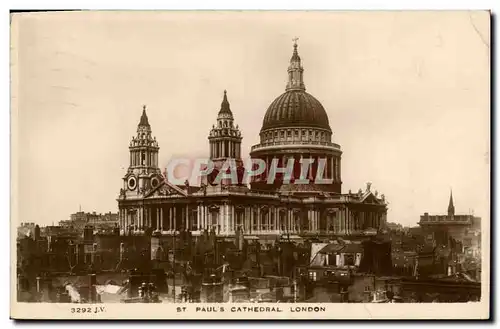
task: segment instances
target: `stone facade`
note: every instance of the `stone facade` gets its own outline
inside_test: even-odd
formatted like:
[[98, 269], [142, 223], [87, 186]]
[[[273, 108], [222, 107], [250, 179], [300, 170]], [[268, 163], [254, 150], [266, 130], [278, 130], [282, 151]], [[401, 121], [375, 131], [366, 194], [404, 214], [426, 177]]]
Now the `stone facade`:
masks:
[[[177, 185], [170, 182], [158, 166], [158, 144], [151, 134], [151, 128], [144, 108], [137, 132], [130, 145], [130, 165], [125, 176], [118, 200], [119, 212], [119, 225], [122, 235], [152, 233], [158, 235], [173, 235], [185, 230], [190, 231], [193, 237], [202, 235], [204, 231], [214, 231], [218, 237], [234, 238], [239, 230], [246, 239], [257, 239], [271, 243], [282, 238], [299, 239], [314, 238], [328, 240], [346, 236], [355, 237], [369, 236], [386, 225], [387, 203], [383, 195], [371, 190], [371, 183], [356, 193], [341, 194], [340, 145], [331, 142], [332, 133], [323, 107], [312, 101], [312, 96], [305, 96], [305, 86], [302, 79], [302, 68], [296, 44], [288, 72], [290, 80], [286, 92], [299, 94], [292, 96], [300, 100], [301, 107], [292, 99], [285, 105], [272, 103], [267, 113], [288, 112], [288, 117], [273, 122], [272, 115], [266, 114], [259, 144], [252, 147], [251, 157], [265, 160], [268, 165], [274, 160], [280, 167], [290, 159], [295, 160], [291, 182], [284, 182], [283, 176], [277, 175], [274, 184], [266, 183], [268, 170], [249, 183], [242, 181], [240, 174], [246, 170], [241, 159], [241, 147], [242, 135], [234, 120], [226, 91], [215, 123], [209, 133], [209, 154], [217, 174], [225, 160], [234, 159], [238, 167], [238, 183], [223, 180], [214, 185], [214, 173], [201, 180], [201, 186]], [[319, 170], [317, 164], [319, 159], [325, 159], [324, 178], [331, 181], [327, 183], [294, 184], [297, 179], [303, 179], [303, 174], [295, 165], [304, 158], [316, 159], [304, 175], [313, 179]], [[308, 111], [317, 111], [311, 116]], [[326, 119], [318, 122], [323, 115]], [[279, 121], [279, 127], [273, 126]], [[298, 122], [293, 118], [301, 118]]]

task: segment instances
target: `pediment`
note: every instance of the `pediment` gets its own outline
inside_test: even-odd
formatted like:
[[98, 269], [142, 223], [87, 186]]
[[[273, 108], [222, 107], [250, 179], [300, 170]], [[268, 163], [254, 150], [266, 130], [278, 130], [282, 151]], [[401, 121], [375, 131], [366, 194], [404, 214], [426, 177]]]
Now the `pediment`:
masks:
[[144, 198], [154, 197], [171, 196], [177, 196], [182, 197], [187, 195], [186, 191], [183, 190], [167, 181], [163, 181], [163, 182], [159, 184], [156, 188], [144, 191]]
[[367, 192], [361, 199], [360, 202], [364, 203], [373, 204], [381, 204], [380, 200], [371, 192]]

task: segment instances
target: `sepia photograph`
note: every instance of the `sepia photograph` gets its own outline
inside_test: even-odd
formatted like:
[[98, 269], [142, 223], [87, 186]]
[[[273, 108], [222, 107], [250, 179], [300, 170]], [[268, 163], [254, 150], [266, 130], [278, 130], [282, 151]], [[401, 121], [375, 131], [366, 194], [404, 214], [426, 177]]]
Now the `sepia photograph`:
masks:
[[10, 13], [11, 160], [11, 318], [19, 319], [486, 319], [490, 317], [490, 19], [489, 11], [58, 11], [52, 12]]

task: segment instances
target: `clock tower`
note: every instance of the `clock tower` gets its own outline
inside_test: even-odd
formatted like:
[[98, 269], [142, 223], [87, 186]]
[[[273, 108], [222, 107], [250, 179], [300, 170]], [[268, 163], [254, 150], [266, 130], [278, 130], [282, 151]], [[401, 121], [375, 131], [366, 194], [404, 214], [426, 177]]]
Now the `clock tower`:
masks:
[[133, 137], [129, 145], [130, 157], [129, 167], [126, 174], [123, 179], [123, 190], [127, 196], [134, 196], [143, 195], [148, 191], [155, 188], [161, 183], [163, 179], [160, 168], [158, 166], [158, 157], [159, 147], [155, 137], [152, 137], [152, 132], [146, 112], [146, 106], [143, 106], [143, 111], [137, 129], [137, 135]]

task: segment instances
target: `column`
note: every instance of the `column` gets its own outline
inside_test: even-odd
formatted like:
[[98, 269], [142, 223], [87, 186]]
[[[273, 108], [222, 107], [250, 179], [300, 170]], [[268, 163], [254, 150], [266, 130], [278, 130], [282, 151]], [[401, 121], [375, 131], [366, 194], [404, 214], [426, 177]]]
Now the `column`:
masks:
[[207, 209], [205, 205], [202, 205], [202, 228], [205, 229], [207, 228]]
[[[136, 209], [132, 209], [131, 214], [131, 223], [133, 218], [134, 222], [134, 226], [135, 225], [134, 231], [136, 231], [139, 224], [138, 220], [137, 213]], [[135, 215], [135, 218], [132, 217]]]
[[277, 227], [278, 217], [279, 215], [277, 211], [277, 207], [275, 206], [273, 206], [273, 216], [271, 226], [272, 224], [272, 229], [275, 233], [277, 231]]
[[197, 219], [198, 217], [197, 223], [197, 225], [198, 231], [202, 232], [201, 231], [203, 226], [202, 221], [203, 217], [203, 205], [200, 203], [198, 206], [198, 212]]
[[311, 229], [311, 211], [309, 208], [307, 211], [307, 231], [309, 232]]
[[251, 205], [249, 209], [250, 215], [250, 224], [249, 231], [251, 234], [253, 230], [254, 216], [254, 207], [252, 206]]
[[140, 230], [141, 228], [141, 221], [140, 212], [140, 208], [136, 208], [135, 211], [137, 223], [137, 230]]
[[267, 179], [267, 178], [269, 174], [269, 164], [270, 166], [269, 162], [269, 158], [270, 157], [266, 156], [266, 171], [265, 169], [266, 175], [266, 181]]
[[261, 227], [261, 213], [259, 205], [257, 208], [257, 216], [256, 220], [257, 224], [257, 231], [260, 232], [262, 228]]
[[311, 214], [310, 229], [313, 233], [314, 232], [315, 224], [315, 211], [313, 210], [311, 210]]
[[345, 233], [348, 234], [349, 232], [349, 221], [350, 213], [349, 209], [346, 208], [345, 213]]
[[330, 171], [330, 176], [329, 178], [334, 180], [335, 182], [336, 180], [335, 181], [334, 168], [334, 163], [335, 159], [332, 155], [332, 157], [329, 157], [330, 163], [329, 161]]
[[318, 212], [317, 214], [316, 210], [313, 210], [313, 232], [316, 233], [316, 228], [317, 230], [316, 224], [317, 226]]
[[154, 209], [156, 210], [156, 230], [160, 230], [160, 212], [159, 208]]
[[248, 211], [249, 208], [245, 206], [243, 214], [243, 218], [242, 223], [243, 224], [242, 228], [243, 232], [245, 232], [246, 233], [248, 229], [247, 223], [249, 218]]
[[176, 207], [174, 204], [173, 209], [173, 227], [174, 231], [177, 231], [178, 227], [177, 226], [177, 222], [176, 218], [177, 219]]
[[347, 224], [346, 222], [347, 232], [350, 233], [351, 233], [351, 227], [352, 215], [350, 210], [348, 208], [347, 213]]
[[312, 230], [315, 234], [316, 232], [316, 218], [317, 214], [315, 210], [312, 210], [312, 219], [313, 217], [312, 224]]
[[163, 231], [164, 223], [163, 207], [161, 207], [160, 210], [160, 228], [159, 226], [160, 231]]
[[[217, 224], [221, 224], [221, 232], [227, 232], [227, 225], [229, 213], [228, 212], [228, 205], [226, 204], [224, 204], [222, 213], [223, 215], [219, 223]], [[226, 154], [225, 152], [225, 156], [229, 156]]]
[[180, 223], [179, 224], [177, 228], [177, 230], [181, 230], [181, 229], [184, 225], [184, 218], [185, 220], [184, 213], [184, 207], [181, 207], [179, 210]]
[[338, 219], [339, 229], [338, 233], [342, 234], [343, 232], [343, 225], [344, 209], [342, 208], [340, 208], [338, 214]]
[[169, 214], [168, 218], [169, 222], [168, 230], [171, 231], [173, 230], [173, 209], [171, 204], [169, 207]]
[[[225, 219], [226, 227], [226, 231], [225, 229], [226, 234], [229, 233], [230, 229], [229, 227], [231, 218], [230, 217], [230, 213], [229, 204], [226, 204], [226, 221]], [[230, 156], [230, 154], [227, 155]], [[229, 152], [229, 149], [228, 150]]]
[[341, 159], [339, 158], [337, 158], [338, 168], [338, 181], [341, 181]]
[[319, 210], [314, 212], [316, 215], [316, 220], [314, 222], [314, 229], [317, 233], [319, 230], [319, 225], [320, 215]]
[[313, 231], [316, 233], [318, 229], [318, 212], [315, 210], [313, 210], [313, 215], [314, 219], [313, 224]]
[[208, 229], [208, 219], [210, 214], [209, 213], [208, 205], [207, 207], [205, 204], [204, 209], [204, 228], [207, 229]]
[[209, 205], [205, 206], [205, 225], [206, 229], [210, 231], [211, 219], [211, 213], [209, 207], [207, 206]]
[[343, 234], [346, 234], [347, 233], [347, 229], [346, 225], [347, 221], [347, 208], [346, 208], [344, 209], [343, 210], [343, 215], [342, 222]]
[[[217, 222], [216, 231], [217, 234], [217, 231], [219, 224], [222, 232], [224, 231], [225, 217], [225, 204], [222, 204], [219, 209], [219, 214]], [[213, 223], [212, 224], [213, 226]]]
[[186, 223], [185, 226], [186, 230], [190, 230], [191, 226], [190, 220], [189, 205], [188, 203], [185, 208], [185, 219]]
[[235, 209], [234, 205], [231, 205], [231, 210], [232, 216], [231, 214], [230, 228], [230, 232], [233, 233], [234, 233], [236, 228], [235, 226], [236, 224]]
[[200, 218], [201, 214], [200, 205], [199, 203], [197, 206], [196, 225], [196, 227], [199, 231], [200, 225]]

